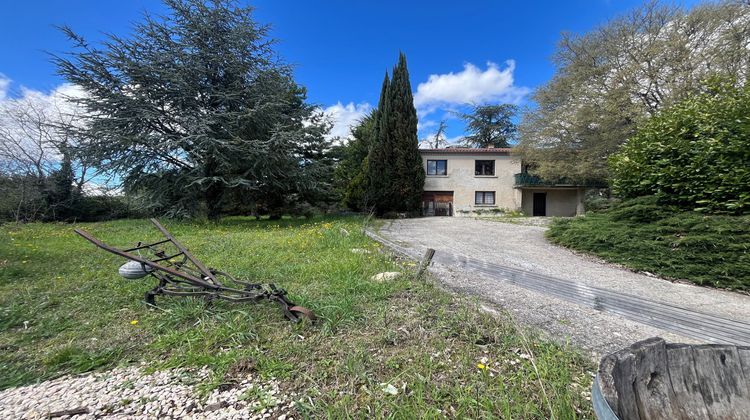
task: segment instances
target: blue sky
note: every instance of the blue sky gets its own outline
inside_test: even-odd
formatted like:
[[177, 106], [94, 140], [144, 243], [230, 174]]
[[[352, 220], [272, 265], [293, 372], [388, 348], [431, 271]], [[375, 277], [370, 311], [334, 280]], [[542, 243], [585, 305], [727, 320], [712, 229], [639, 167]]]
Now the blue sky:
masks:
[[[584, 32], [640, 4], [638, 0], [523, 1], [519, 0], [401, 1], [300, 1], [260, 0], [250, 2], [255, 8], [258, 21], [272, 25], [272, 36], [279, 40], [276, 51], [295, 67], [297, 81], [307, 87], [310, 100], [328, 110], [337, 121], [336, 133], [345, 133], [347, 125], [376, 103], [383, 74], [393, 66], [400, 50], [406, 53], [420, 117], [420, 136], [428, 135], [440, 119], [450, 115], [445, 110], [460, 109], [468, 102], [512, 102], [525, 105], [533, 89], [545, 83], [555, 71], [550, 59], [561, 31]], [[8, 97], [23, 94], [23, 88], [49, 93], [65, 82], [56, 73], [45, 51], [60, 53], [69, 49], [69, 44], [54, 26], [67, 25], [91, 40], [101, 40], [104, 32], [127, 35], [133, 22], [146, 10], [157, 14], [165, 10], [160, 1], [142, 0], [96, 1], [92, 0], [42, 1], [21, 1], [3, 0], [0, 30], [0, 71], [7, 83], [0, 80], [0, 100], [6, 90]], [[459, 121], [449, 119], [449, 137], [462, 135], [463, 127]]]

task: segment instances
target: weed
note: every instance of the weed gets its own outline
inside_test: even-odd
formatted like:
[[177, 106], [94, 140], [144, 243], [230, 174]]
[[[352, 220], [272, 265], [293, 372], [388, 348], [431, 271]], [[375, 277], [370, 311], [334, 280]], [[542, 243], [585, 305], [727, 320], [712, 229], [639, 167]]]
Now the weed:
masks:
[[[256, 282], [274, 282], [288, 290], [292, 300], [315, 311], [321, 320], [314, 325], [288, 323], [273, 303], [237, 304], [216, 301], [208, 307], [202, 299], [158, 298], [159, 311], [142, 303], [143, 293], [153, 286], [149, 281], [126, 281], [116, 275], [121, 259], [94, 248], [71, 232], [74, 226], [59, 224], [8, 225], [0, 227], [0, 254], [4, 263], [0, 274], [0, 389], [71, 373], [105, 369], [144, 361], [153, 369], [208, 366], [212, 374], [196, 388], [204, 396], [222, 384], [239, 381], [248, 375], [279, 378], [287, 390], [299, 394], [298, 415], [312, 417], [388, 417], [401, 418], [460, 417], [571, 418], [592, 416], [585, 392], [591, 385], [591, 365], [576, 352], [530, 336], [524, 339], [511, 322], [481, 312], [476, 302], [448, 294], [425, 282], [412, 282], [414, 267], [390, 258], [362, 233], [363, 217], [267, 220], [229, 218], [219, 222], [167, 222], [168, 228], [208, 265]], [[145, 220], [125, 220], [81, 225], [103, 241], [124, 246], [158, 237]], [[388, 282], [372, 282], [369, 277], [382, 271], [401, 271], [409, 274]], [[533, 364], [519, 356], [519, 351], [534, 355]], [[475, 367], [485, 357], [490, 372]], [[262, 402], [262, 394], [245, 396]], [[368, 253], [351, 253], [354, 248], [372, 251]]]

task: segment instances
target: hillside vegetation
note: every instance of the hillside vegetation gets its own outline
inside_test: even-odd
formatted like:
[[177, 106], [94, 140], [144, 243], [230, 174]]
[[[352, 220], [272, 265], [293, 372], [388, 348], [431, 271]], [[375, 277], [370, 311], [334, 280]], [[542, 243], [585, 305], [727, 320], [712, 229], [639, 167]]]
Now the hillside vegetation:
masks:
[[642, 197], [622, 202], [608, 210], [588, 214], [584, 217], [555, 221], [548, 232], [548, 238], [555, 243], [577, 250], [587, 252], [637, 271], [644, 271], [670, 278], [687, 280], [701, 285], [750, 291], [750, 216], [706, 215], [691, 211], [682, 211], [675, 208], [658, 204], [655, 197]]

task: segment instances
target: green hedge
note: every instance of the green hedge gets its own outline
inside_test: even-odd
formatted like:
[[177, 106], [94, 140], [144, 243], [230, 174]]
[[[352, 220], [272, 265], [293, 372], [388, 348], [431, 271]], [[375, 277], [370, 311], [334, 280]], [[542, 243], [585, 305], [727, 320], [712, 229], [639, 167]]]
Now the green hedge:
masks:
[[647, 121], [610, 161], [612, 176], [611, 185], [615, 193], [624, 198], [652, 195], [656, 196], [660, 203], [674, 204], [684, 208], [703, 212], [740, 214], [750, 212], [750, 83], [738, 89], [731, 82], [709, 82], [706, 92], [688, 98]]
[[658, 205], [656, 197], [642, 197], [637, 199], [625, 201], [604, 212], [587, 214], [585, 217], [555, 221], [548, 232], [548, 238], [553, 242], [577, 250], [594, 254], [606, 260], [623, 265], [633, 270], [650, 272], [664, 277], [687, 280], [701, 285], [750, 291], [750, 215], [741, 216], [723, 215], [704, 215], [691, 211], [682, 211]]

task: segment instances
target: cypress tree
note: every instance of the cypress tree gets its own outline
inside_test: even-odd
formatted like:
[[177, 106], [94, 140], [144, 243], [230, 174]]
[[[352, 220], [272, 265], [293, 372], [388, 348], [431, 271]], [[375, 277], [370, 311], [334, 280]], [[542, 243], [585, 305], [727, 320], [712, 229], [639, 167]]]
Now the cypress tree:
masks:
[[391, 211], [417, 213], [421, 209], [422, 193], [425, 176], [421, 156], [418, 149], [417, 124], [417, 116], [411, 89], [405, 55], [401, 52], [398, 63], [394, 68], [389, 82], [387, 73], [383, 84], [376, 117], [374, 140], [368, 158], [368, 201], [379, 215]]
[[388, 136], [393, 153], [392, 160], [388, 163], [392, 166], [390, 176], [390, 203], [391, 210], [413, 213], [420, 211], [425, 177], [422, 160], [418, 147], [417, 122], [417, 114], [413, 103], [413, 99], [405, 55], [401, 53], [397, 64], [393, 71], [388, 96], [389, 113], [384, 124], [387, 128]]
[[374, 112], [373, 133], [370, 149], [366, 162], [365, 169], [367, 173], [367, 190], [365, 196], [366, 206], [374, 209], [378, 214], [382, 214], [388, 207], [386, 201], [388, 198], [388, 185], [390, 165], [388, 163], [388, 156], [390, 153], [390, 146], [386, 137], [387, 132], [382, 128], [382, 122], [388, 114], [388, 91], [390, 84], [388, 73], [386, 72], [382, 85], [380, 97], [376, 111]]

